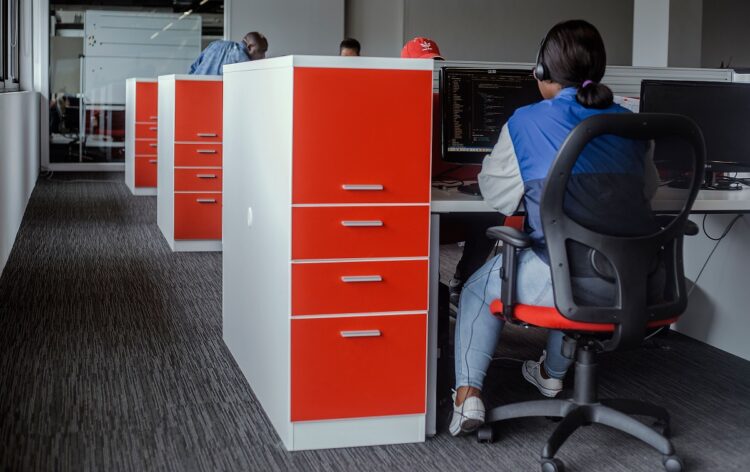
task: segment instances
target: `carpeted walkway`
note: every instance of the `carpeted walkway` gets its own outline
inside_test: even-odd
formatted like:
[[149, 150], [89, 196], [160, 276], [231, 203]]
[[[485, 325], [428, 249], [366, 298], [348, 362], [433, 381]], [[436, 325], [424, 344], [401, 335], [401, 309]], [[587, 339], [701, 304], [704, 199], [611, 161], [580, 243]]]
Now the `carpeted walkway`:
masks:
[[[511, 422], [498, 427], [499, 442], [492, 445], [479, 445], [474, 438], [453, 438], [446, 434], [449, 400], [442, 402], [439, 435], [422, 444], [291, 453], [284, 450], [221, 338], [221, 254], [171, 254], [156, 225], [156, 198], [130, 196], [119, 175], [84, 174], [40, 179], [28, 208], [16, 245], [0, 281], [0, 470], [46, 470], [170, 470], [429, 471], [434, 470], [538, 471], [537, 455], [555, 424], [541, 418]], [[653, 400], [667, 407], [673, 415], [674, 442], [689, 471], [746, 471], [750, 466], [750, 363], [678, 335], [670, 335], [641, 351], [603, 356], [601, 366], [601, 395]], [[597, 425], [578, 431], [559, 453], [570, 471], [662, 471], [659, 454], [637, 441]], [[518, 362], [501, 358], [494, 363], [487, 387], [490, 405], [540, 396], [522, 380]], [[515, 328], [505, 331], [498, 357], [537, 357], [543, 345], [543, 333]]]

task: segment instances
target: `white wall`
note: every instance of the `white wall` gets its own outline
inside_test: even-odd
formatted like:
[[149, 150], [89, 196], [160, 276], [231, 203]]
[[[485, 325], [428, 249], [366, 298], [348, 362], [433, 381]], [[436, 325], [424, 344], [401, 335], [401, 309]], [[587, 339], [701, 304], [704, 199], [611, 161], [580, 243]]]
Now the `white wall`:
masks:
[[269, 42], [268, 56], [281, 56], [291, 54], [338, 55], [338, 45], [344, 37], [344, 0], [225, 0], [225, 35], [230, 39], [238, 41], [249, 31], [258, 31], [264, 34]]
[[666, 67], [668, 63], [668, 53], [670, 9], [670, 0], [634, 0], [633, 29], [633, 42], [632, 65], [643, 66]]
[[591, 22], [599, 29], [604, 39], [608, 54], [608, 63], [614, 65], [630, 65], [632, 56], [633, 0], [514, 0], [405, 0], [404, 32], [406, 40], [415, 36], [428, 36], [439, 44], [442, 53], [448, 60], [466, 60], [520, 62], [533, 62], [542, 39], [549, 28], [559, 21], [580, 18]]
[[0, 93], [0, 167], [0, 275], [4, 268], [12, 248], [25, 211], [26, 205], [37, 180], [39, 169], [39, 95], [35, 92]]
[[668, 66], [673, 67], [701, 67], [702, 29], [704, 0], [670, 0], [669, 11], [669, 29]]
[[702, 60], [702, 67], [719, 67], [722, 61], [726, 64], [730, 59], [732, 67], [750, 67], [750, 0], [708, 0], [703, 3]]
[[345, 35], [359, 40], [362, 46], [362, 56], [398, 57], [404, 42], [404, 0], [346, 0], [345, 6], [346, 12], [346, 22]]

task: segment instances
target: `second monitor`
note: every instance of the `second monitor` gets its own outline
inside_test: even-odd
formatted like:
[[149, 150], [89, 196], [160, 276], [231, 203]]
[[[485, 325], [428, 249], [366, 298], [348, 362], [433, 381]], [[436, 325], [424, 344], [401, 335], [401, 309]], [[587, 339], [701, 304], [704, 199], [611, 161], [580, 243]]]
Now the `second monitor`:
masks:
[[485, 155], [491, 152], [498, 139], [501, 129], [516, 109], [542, 100], [536, 81], [529, 70], [507, 69], [446, 68], [442, 69], [440, 79], [440, 89], [442, 129], [442, 157], [445, 161], [458, 164], [481, 164]]

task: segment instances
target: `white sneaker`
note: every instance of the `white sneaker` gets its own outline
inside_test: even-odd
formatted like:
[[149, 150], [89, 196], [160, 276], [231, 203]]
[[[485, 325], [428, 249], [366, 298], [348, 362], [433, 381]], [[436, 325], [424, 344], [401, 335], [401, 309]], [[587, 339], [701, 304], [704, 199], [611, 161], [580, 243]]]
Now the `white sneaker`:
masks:
[[563, 383], [561, 379], [549, 378], [545, 378], [541, 375], [540, 371], [542, 364], [546, 357], [546, 351], [545, 351], [538, 362], [529, 360], [524, 362], [522, 366], [522, 373], [524, 378], [530, 383], [537, 387], [540, 392], [545, 396], [551, 398], [556, 396], [563, 389]]
[[455, 402], [456, 394], [455, 390], [452, 396], [453, 402], [453, 413], [449, 429], [451, 435], [456, 436], [462, 433], [467, 433], [472, 432], [484, 424], [485, 414], [485, 408], [481, 398], [474, 396], [465, 399], [461, 406], [456, 406]]

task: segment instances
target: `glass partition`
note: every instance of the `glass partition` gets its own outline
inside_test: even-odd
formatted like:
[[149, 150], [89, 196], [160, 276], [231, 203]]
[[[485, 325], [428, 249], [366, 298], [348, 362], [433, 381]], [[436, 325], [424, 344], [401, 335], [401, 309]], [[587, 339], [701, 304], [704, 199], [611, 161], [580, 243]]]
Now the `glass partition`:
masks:
[[145, 0], [141, 2], [110, 1], [105, 8], [99, 1], [76, 0], [72, 1], [59, 0], [50, 4], [50, 56], [49, 74], [50, 86], [49, 121], [50, 163], [124, 163], [125, 97], [125, 80], [130, 77], [155, 78], [160, 75], [185, 73], [207, 43], [223, 37], [223, 0]]

